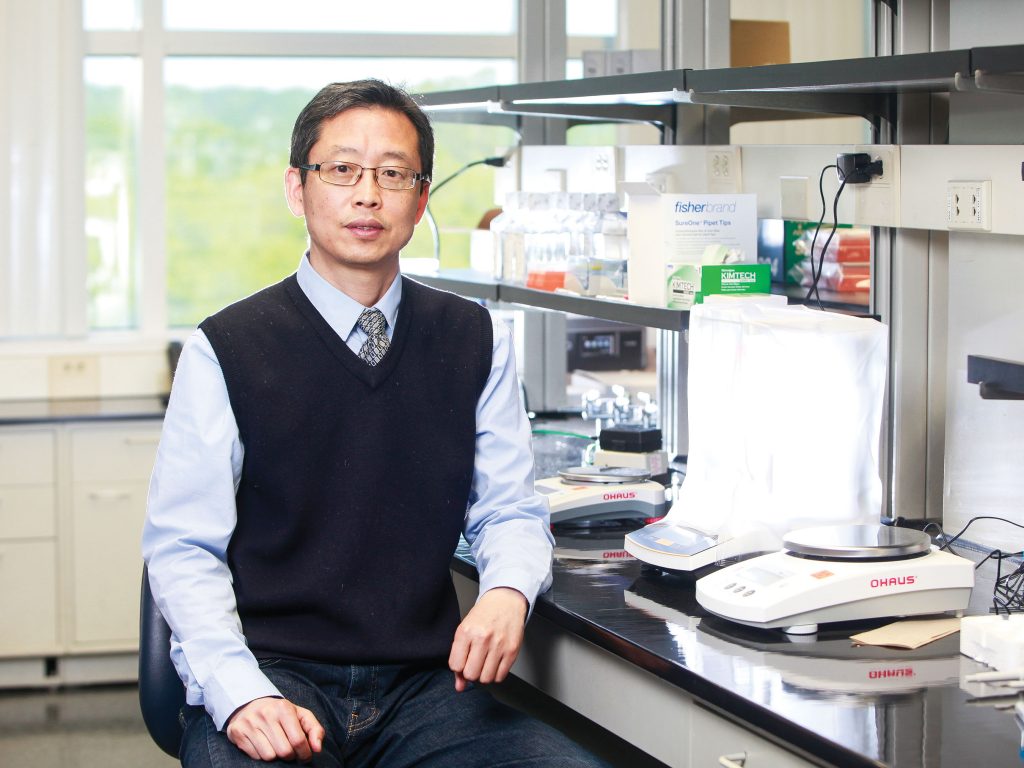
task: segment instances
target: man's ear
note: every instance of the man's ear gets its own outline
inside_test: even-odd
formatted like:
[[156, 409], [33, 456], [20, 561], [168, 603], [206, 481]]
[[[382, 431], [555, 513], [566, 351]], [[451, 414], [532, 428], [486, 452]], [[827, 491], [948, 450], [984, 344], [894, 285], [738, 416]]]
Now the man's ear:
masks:
[[418, 224], [424, 214], [428, 200], [430, 182], [421, 182], [421, 188], [417, 212], [415, 220], [415, 223]]
[[302, 181], [302, 173], [300, 169], [291, 166], [286, 169], [284, 179], [286, 200], [289, 208], [293, 215], [300, 218], [304, 216], [304, 189]]

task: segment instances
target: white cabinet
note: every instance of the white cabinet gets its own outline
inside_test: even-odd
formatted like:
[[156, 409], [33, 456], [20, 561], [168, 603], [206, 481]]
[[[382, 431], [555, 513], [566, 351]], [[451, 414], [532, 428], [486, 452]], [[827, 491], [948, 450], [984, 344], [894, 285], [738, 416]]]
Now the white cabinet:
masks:
[[[710, 710], [682, 688], [641, 667], [627, 657], [602, 648], [545, 616], [534, 613], [528, 624], [521, 651], [512, 669], [512, 674], [672, 768], [809, 768], [818, 765], [784, 748], [737, 723]], [[480, 584], [453, 569], [453, 581], [463, 616], [474, 605]]]
[[137, 649], [139, 588], [142, 569], [140, 542], [145, 512], [147, 491], [160, 433], [158, 423], [69, 428], [71, 475], [70, 516], [68, 531], [70, 610], [69, 644], [75, 649], [132, 650]]
[[692, 709], [690, 724], [690, 760], [688, 764], [695, 768], [709, 766], [732, 768], [739, 766], [746, 768], [811, 768], [814, 764], [776, 745], [745, 727], [696, 704]]
[[17, 656], [55, 653], [59, 648], [56, 516], [56, 442], [54, 429], [25, 428], [0, 431], [0, 656]]
[[[140, 544], [148, 486], [160, 433], [159, 419], [0, 427], [0, 686], [48, 682], [123, 679], [135, 666], [128, 656], [137, 650], [139, 592], [142, 566]], [[85, 667], [91, 662], [98, 671], [94, 676]], [[110, 661], [119, 655], [125, 658], [116, 664]]]

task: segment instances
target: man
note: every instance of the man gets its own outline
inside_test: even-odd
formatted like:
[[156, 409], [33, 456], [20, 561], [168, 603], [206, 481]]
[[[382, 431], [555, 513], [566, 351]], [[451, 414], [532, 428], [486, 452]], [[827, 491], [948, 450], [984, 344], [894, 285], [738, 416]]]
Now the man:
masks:
[[[296, 119], [284, 189], [291, 213], [305, 218], [309, 247], [294, 275], [207, 318], [186, 344], [179, 361], [151, 486], [143, 549], [154, 595], [173, 632], [171, 656], [188, 692], [181, 760], [185, 766], [242, 766], [264, 761], [306, 761], [331, 766], [598, 765], [559, 733], [495, 702], [479, 685], [504, 680], [521, 646], [524, 623], [536, 594], [550, 584], [551, 539], [543, 505], [533, 492], [529, 427], [519, 398], [510, 335], [479, 305], [401, 277], [398, 256], [426, 208], [434, 139], [426, 116], [405, 93], [375, 80], [326, 86]], [[448, 569], [460, 532], [471, 543], [480, 571], [480, 598], [461, 622]]]

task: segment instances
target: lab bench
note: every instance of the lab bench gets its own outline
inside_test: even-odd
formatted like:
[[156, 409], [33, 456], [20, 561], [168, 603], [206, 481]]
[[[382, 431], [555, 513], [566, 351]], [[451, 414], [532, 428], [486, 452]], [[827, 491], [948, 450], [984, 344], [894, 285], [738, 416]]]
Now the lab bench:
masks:
[[112, 398], [102, 399], [0, 402], [0, 687], [12, 687], [134, 680], [137, 673], [138, 621], [138, 593], [141, 574], [140, 542], [148, 485], [165, 410], [161, 398]]
[[[961, 686], [962, 677], [988, 668], [960, 654], [958, 633], [911, 651], [853, 645], [848, 636], [866, 625], [835, 625], [810, 638], [745, 627], [708, 614], [695, 600], [693, 576], [660, 573], [633, 559], [614, 562], [555, 560], [552, 589], [538, 598], [513, 674], [670, 766], [743, 765], [747, 768], [820, 766], [952, 768], [967, 765], [1020, 766], [1021, 731], [1010, 712], [980, 701]], [[452, 571], [463, 609], [472, 604], [477, 588], [476, 569], [464, 546], [453, 560]], [[985, 612], [986, 585], [977, 586], [969, 612]]]

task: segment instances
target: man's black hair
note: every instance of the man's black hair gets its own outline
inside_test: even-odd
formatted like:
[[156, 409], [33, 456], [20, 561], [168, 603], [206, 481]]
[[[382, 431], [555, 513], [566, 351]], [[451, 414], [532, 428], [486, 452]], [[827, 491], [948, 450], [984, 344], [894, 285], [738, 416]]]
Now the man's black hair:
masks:
[[[432, 175], [434, 144], [433, 130], [428, 117], [405, 90], [376, 79], [367, 79], [355, 81], [329, 84], [318, 92], [297, 117], [293, 130], [289, 164], [294, 167], [310, 163], [309, 153], [319, 139], [322, 123], [349, 109], [378, 107], [390, 110], [406, 116], [412, 123], [417, 133], [421, 168], [417, 169], [429, 179]], [[301, 170], [301, 181], [305, 185], [307, 170]]]

